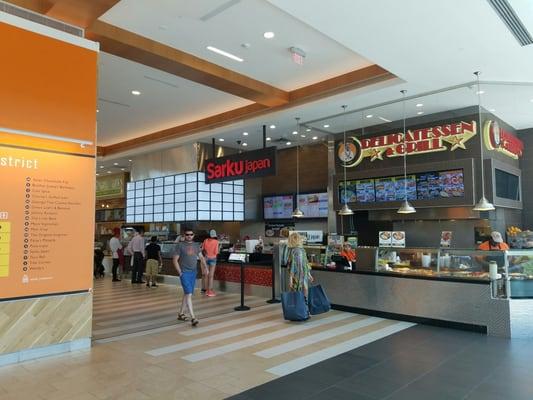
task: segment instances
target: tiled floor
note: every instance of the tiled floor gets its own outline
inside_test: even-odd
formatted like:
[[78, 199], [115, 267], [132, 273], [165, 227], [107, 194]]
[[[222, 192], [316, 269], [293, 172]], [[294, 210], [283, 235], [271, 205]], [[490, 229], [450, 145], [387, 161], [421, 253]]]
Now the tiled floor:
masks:
[[[90, 351], [73, 353], [0, 368], [0, 400], [23, 399], [49, 400], [164, 399], [317, 399], [425, 399], [533, 400], [532, 342], [496, 339], [477, 334], [424, 326], [336, 311], [316, 316], [301, 324], [283, 321], [279, 304], [268, 305], [260, 298], [256, 307], [246, 312], [231, 312], [223, 296], [207, 299], [195, 294], [194, 300], [198, 306], [203, 302], [207, 310], [197, 328], [191, 328], [190, 324], [174, 321], [146, 330], [140, 329], [153, 326], [149, 324], [131, 328], [133, 323], [142, 323], [142, 319], [111, 324], [113, 318], [137, 318], [143, 314], [120, 315], [122, 304], [130, 304], [130, 295], [156, 312], [160, 306], [156, 293], [164, 298], [167, 290], [175, 296], [175, 287], [153, 289], [128, 287], [124, 283], [123, 300], [117, 300], [118, 290], [110, 295], [117, 312], [98, 318], [98, 329], [122, 327], [99, 337]], [[169, 317], [175, 318], [175, 311], [166, 311]]]

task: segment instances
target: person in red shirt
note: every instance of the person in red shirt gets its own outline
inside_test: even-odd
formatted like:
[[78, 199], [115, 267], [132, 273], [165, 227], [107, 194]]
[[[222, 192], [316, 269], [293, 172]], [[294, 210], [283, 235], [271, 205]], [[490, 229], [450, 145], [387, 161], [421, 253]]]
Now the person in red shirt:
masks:
[[345, 257], [348, 262], [354, 262], [357, 260], [357, 256], [356, 252], [352, 249], [350, 244], [348, 243], [344, 243], [343, 247], [343, 251], [340, 254], [340, 256]]
[[486, 251], [495, 250], [499, 250], [503, 251], [505, 250], [509, 250], [509, 248], [508, 244], [504, 242], [501, 233], [497, 232], [498, 231], [493, 231], [490, 236], [489, 240], [486, 241], [480, 244], [478, 247], [479, 250], [488, 250]]
[[216, 295], [213, 289], [214, 276], [216, 267], [217, 259], [219, 252], [219, 242], [217, 239], [217, 234], [215, 230], [211, 229], [209, 233], [209, 238], [205, 239], [202, 245], [202, 251], [206, 259], [207, 270], [202, 270], [202, 293], [205, 293], [208, 297], [212, 297]]

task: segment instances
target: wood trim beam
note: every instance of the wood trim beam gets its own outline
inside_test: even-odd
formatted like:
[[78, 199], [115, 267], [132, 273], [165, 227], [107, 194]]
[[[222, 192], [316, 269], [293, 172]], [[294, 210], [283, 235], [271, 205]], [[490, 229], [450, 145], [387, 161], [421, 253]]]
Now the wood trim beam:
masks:
[[289, 93], [267, 84], [248, 77], [174, 48], [101, 21], [97, 21], [86, 30], [86, 37], [100, 43], [100, 50], [114, 55], [152, 67], [239, 97], [244, 98], [269, 107], [285, 104], [289, 101]]
[[47, 16], [81, 28], [86, 28], [120, 1], [121, 0], [7, 0], [8, 2], [18, 6]]
[[206, 130], [213, 129], [226, 125], [282, 110], [343, 92], [395, 79], [395, 75], [376, 65], [357, 70], [289, 92], [290, 102], [279, 106], [269, 107], [258, 104], [254, 104], [232, 110], [182, 125], [152, 133], [133, 139], [107, 146], [98, 147], [98, 155], [107, 156], [151, 144], [183, 137]]

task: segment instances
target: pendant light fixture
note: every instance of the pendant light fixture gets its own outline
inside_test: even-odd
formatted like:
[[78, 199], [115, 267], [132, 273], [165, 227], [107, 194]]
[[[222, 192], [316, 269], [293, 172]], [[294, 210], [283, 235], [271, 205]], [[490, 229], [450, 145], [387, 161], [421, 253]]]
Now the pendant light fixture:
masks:
[[[293, 218], [300, 218], [304, 216], [304, 214], [299, 208], [299, 145], [300, 144], [296, 143], [296, 176], [297, 180], [296, 189], [296, 207], [293, 212], [292, 215]], [[300, 118], [296, 117], [296, 130], [299, 134], [299, 122]]]
[[485, 196], [484, 166], [484, 159], [483, 138], [481, 134], [481, 94], [479, 76], [481, 72], [477, 70], [474, 74], [477, 80], [478, 109], [478, 127], [480, 139], [480, 150], [481, 172], [482, 196], [476, 204], [473, 209], [475, 211], [490, 211], [495, 210], [494, 205], [487, 200]]
[[403, 148], [404, 152], [403, 156], [404, 176], [404, 200], [400, 207], [397, 211], [398, 214], [407, 214], [416, 213], [416, 209], [408, 202], [407, 197], [407, 174], [406, 163], [407, 157], [406, 134], [406, 120], [405, 101], [406, 89], [401, 91], [403, 98], [402, 102], [403, 108]]
[[[351, 210], [347, 203], [348, 203], [347, 194], [346, 196], [347, 190], [346, 164], [343, 160], [344, 178], [344, 194], [342, 199], [344, 204], [338, 213], [341, 216], [346, 216], [353, 215], [353, 210]], [[343, 140], [343, 147], [345, 154], [347, 149], [346, 132], [346, 111], [347, 105], [342, 105], [343, 113], [343, 123], [344, 127]]]

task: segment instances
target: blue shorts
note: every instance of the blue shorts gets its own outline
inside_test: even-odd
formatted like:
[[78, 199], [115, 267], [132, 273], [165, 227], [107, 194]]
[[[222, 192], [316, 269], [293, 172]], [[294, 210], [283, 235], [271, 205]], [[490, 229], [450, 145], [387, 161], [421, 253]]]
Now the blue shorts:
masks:
[[207, 266], [216, 266], [217, 260], [216, 258], [206, 258], [206, 262]]
[[181, 275], [180, 276], [180, 280], [183, 290], [185, 294], [193, 294], [194, 292], [195, 285], [197, 272], [195, 271], [183, 271]]

